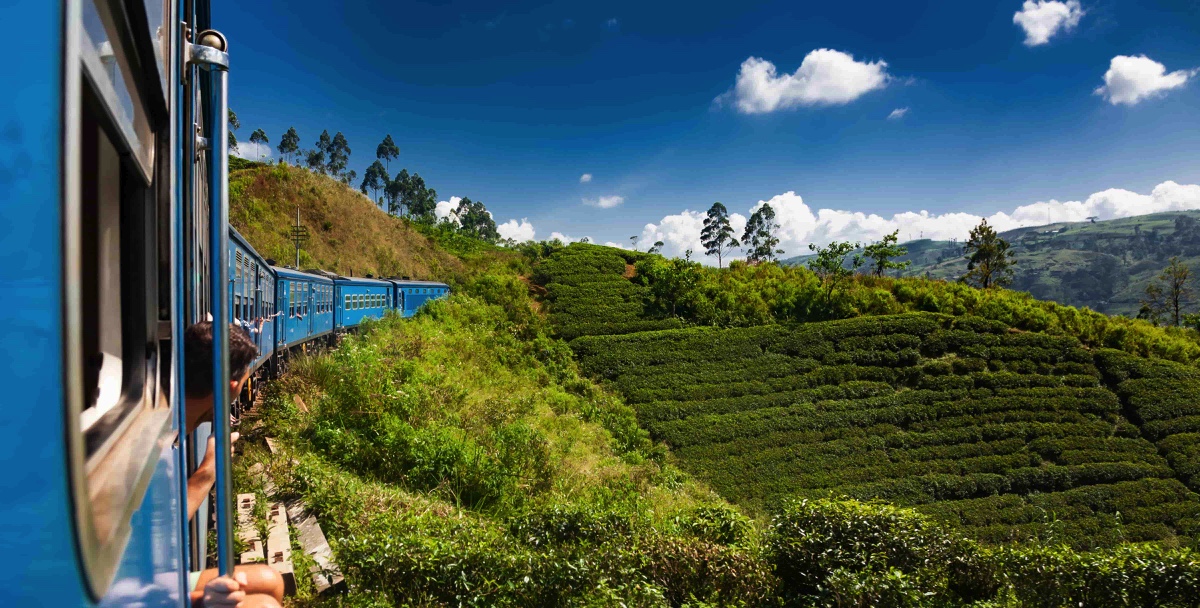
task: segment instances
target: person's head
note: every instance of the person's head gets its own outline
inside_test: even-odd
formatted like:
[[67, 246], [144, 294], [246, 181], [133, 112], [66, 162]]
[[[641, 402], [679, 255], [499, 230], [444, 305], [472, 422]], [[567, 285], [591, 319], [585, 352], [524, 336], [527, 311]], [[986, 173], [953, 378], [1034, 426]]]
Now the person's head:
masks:
[[[186, 328], [184, 338], [185, 392], [188, 426], [190, 431], [201, 422], [210, 418], [213, 405], [213, 334], [211, 321], [203, 321]], [[236, 397], [249, 375], [250, 367], [258, 354], [255, 344], [242, 328], [231, 324], [229, 332], [230, 399]]]

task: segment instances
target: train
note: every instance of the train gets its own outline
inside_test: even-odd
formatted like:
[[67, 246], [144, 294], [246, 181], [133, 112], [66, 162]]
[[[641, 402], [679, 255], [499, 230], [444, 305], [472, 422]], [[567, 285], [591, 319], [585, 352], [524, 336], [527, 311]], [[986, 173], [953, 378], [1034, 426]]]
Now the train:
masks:
[[[269, 378], [297, 352], [333, 343], [338, 336], [391, 311], [410, 317], [429, 301], [450, 294], [448, 284], [403, 278], [349, 277], [314, 269], [287, 268], [267, 261], [228, 224], [228, 76], [237, 55], [211, 21], [211, 0], [10, 0], [3, 11], [20, 50], [0, 65], [6, 95], [0, 95], [0, 314], [0, 383], [6, 396], [0, 411], [0, 492], [0, 553], [8, 582], [0, 587], [0, 606], [189, 606], [194, 574], [208, 565], [210, 536], [215, 538], [216, 567], [227, 574], [233, 567], [230, 422], [237, 399], [229, 396], [228, 339], [238, 324], [263, 322], [253, 336], [260, 351], [253, 367], [260, 378]], [[189, 433], [184, 410], [184, 331], [211, 317], [214, 333], [212, 371], [214, 420]], [[202, 459], [210, 433], [216, 439], [215, 497], [190, 521], [187, 512], [187, 478]]]
[[[337, 336], [352, 331], [369, 319], [380, 319], [391, 310], [405, 318], [413, 316], [429, 301], [450, 296], [451, 287], [443, 282], [411, 279], [407, 277], [351, 277], [316, 269], [298, 270], [293, 267], [282, 267], [262, 257], [236, 229], [229, 226], [229, 269], [231, 314], [236, 325], [257, 328], [251, 334], [259, 353], [250, 370], [257, 377], [277, 374], [289, 356], [312, 345], [325, 346], [333, 344]], [[253, 399], [252, 383], [243, 396], [246, 403]]]

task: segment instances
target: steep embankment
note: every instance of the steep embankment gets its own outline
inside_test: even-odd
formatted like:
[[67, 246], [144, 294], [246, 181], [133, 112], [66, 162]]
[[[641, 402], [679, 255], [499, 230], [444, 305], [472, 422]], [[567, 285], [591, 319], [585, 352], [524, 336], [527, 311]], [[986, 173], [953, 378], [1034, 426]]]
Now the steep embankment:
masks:
[[232, 171], [230, 177], [230, 222], [265, 257], [274, 259], [280, 264], [293, 265], [295, 257], [290, 233], [299, 208], [301, 226], [307, 227], [310, 238], [301, 249], [300, 268], [320, 268], [354, 276], [408, 276], [418, 279], [441, 279], [462, 271], [465, 262], [437, 245], [435, 240], [421, 233], [406, 220], [388, 215], [356, 190], [327, 177], [314, 174], [308, 170], [284, 164], [241, 163], [241, 168]]
[[[655, 321], [630, 319], [617, 328], [600, 324], [591, 312], [629, 308], [622, 294], [644, 288], [617, 284], [625, 253], [578, 245], [554, 255], [540, 270], [551, 296], [551, 317], [570, 342], [587, 374], [606, 380], [634, 406], [644, 427], [671, 447], [682, 468], [711, 483], [724, 497], [760, 512], [774, 510], [783, 499], [796, 496], [848, 496], [914, 506], [987, 542], [1052, 538], [1080, 547], [1105, 546], [1124, 541], [1193, 538], [1200, 523], [1200, 454], [1192, 446], [1200, 429], [1200, 372], [1193, 367], [1086, 344], [1061, 328], [1058, 335], [1018, 330], [1000, 298], [970, 314], [906, 313], [789, 326], [779, 325], [727, 329], [699, 328], [633, 334], [624, 330]], [[1150, 341], [1154, 328], [1138, 326], [1122, 330], [1150, 332], [1127, 346]], [[558, 287], [560, 275], [571, 280], [571, 291]], [[884, 298], [877, 285], [870, 297]], [[574, 295], [587, 293], [586, 306]]]

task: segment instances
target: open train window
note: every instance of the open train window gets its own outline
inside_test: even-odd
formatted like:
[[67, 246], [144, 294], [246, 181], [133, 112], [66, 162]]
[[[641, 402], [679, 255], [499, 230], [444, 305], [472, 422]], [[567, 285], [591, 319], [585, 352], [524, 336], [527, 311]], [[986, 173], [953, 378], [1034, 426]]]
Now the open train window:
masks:
[[171, 289], [160, 289], [160, 264], [171, 252], [170, 121], [156, 57], [151, 49], [168, 39], [151, 39], [155, 32], [170, 38], [174, 2], [168, 2], [149, 25], [144, 10], [131, 14], [128, 3], [105, 0], [70, 0], [64, 3], [65, 42], [62, 69], [62, 216], [65, 377], [70, 483], [79, 553], [89, 590], [98, 598], [110, 585], [130, 534], [130, 516], [139, 507], [160, 455], [163, 439], [172, 431], [169, 402], [170, 333], [160, 333], [160, 317], [171, 312]]

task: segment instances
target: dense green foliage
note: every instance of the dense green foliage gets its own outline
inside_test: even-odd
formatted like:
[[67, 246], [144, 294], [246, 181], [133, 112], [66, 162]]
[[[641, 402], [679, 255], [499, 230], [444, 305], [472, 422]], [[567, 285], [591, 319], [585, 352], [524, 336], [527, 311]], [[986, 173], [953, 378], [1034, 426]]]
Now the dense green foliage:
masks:
[[675, 318], [655, 318], [646, 314], [646, 287], [628, 281], [625, 274], [632, 274], [632, 264], [645, 258], [645, 254], [586, 244], [574, 244], [569, 247], [551, 254], [537, 265], [533, 279], [545, 288], [551, 323], [557, 336], [570, 340], [581, 335], [619, 334], [678, 327], [683, 325]]
[[513, 321], [526, 317], [527, 298], [500, 304], [512, 294], [507, 278], [491, 275], [463, 289], [481, 294], [477, 299], [461, 294], [431, 305], [413, 319], [388, 318], [343, 341], [338, 351], [297, 361], [290, 376], [273, 386], [260, 411], [264, 434], [277, 438], [284, 452], [276, 457], [254, 448], [241, 466], [263, 461], [284, 493], [303, 496], [318, 514], [352, 586], [351, 602], [379, 605], [468, 606], [589, 605], [599, 606], [758, 605], [768, 597], [774, 579], [757, 549], [757, 530], [748, 519], [692, 484], [653, 450], [628, 407], [578, 376], [567, 347]]
[[987, 547], [959, 537], [913, 511], [880, 504], [866, 504], [851, 500], [820, 500], [789, 503], [774, 519], [766, 536], [765, 554], [779, 580], [781, 601], [788, 606], [1013, 606], [1036, 607], [1197, 606], [1196, 589], [1200, 582], [1200, 560], [1192, 549], [1166, 549], [1150, 545], [1125, 545], [1111, 550], [1080, 552], [1055, 544]]

